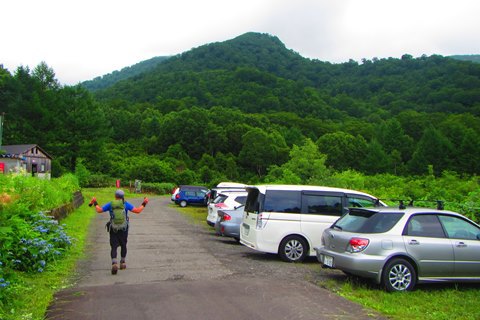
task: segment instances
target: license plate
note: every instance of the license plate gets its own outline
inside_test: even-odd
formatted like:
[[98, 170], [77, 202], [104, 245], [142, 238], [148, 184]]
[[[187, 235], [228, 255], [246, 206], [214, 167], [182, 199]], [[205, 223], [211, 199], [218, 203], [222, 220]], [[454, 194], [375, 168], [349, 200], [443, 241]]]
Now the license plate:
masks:
[[334, 261], [333, 257], [325, 255], [323, 257], [323, 264], [329, 267], [333, 267], [333, 261]]

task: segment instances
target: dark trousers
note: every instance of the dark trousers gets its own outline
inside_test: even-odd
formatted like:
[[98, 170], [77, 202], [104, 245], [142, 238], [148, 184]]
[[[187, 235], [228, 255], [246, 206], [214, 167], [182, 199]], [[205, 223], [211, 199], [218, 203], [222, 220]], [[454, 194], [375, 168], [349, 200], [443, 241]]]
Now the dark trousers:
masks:
[[110, 229], [110, 238], [111, 254], [111, 258], [116, 260], [117, 256], [117, 249], [120, 245], [121, 251], [121, 259], [124, 260], [127, 254], [127, 246], [128, 232], [128, 228], [125, 230], [121, 230], [115, 231], [112, 229]]

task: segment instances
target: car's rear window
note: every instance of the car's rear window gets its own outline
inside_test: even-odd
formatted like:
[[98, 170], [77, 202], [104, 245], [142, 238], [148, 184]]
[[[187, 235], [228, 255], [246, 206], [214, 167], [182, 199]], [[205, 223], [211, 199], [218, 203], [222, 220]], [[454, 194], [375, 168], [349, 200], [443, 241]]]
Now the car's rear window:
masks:
[[345, 215], [332, 226], [348, 232], [369, 233], [381, 233], [389, 231], [400, 219], [405, 214], [401, 212], [394, 212], [382, 213], [366, 210], [350, 210], [350, 212]]
[[223, 203], [227, 198], [227, 196], [225, 195], [219, 195], [214, 199], [213, 203], [215, 204], [219, 203]]
[[235, 201], [243, 205], [246, 203], [247, 196], [239, 196], [235, 198]]

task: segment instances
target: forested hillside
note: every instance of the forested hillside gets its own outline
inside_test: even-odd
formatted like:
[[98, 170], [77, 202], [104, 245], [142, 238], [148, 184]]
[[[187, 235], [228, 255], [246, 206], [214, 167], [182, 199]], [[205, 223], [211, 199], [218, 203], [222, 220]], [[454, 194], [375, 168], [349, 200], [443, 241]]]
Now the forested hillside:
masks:
[[101, 76], [99, 76], [91, 80], [85, 81], [81, 85], [85, 87], [91, 91], [95, 91], [101, 89], [111, 86], [117, 82], [125, 79], [133, 77], [144, 72], [148, 72], [157, 65], [162, 62], [168, 59], [170, 57], [156, 57], [143, 61], [131, 66], [122, 68], [120, 71], [114, 71], [111, 73]]
[[252, 183], [263, 181], [317, 183], [333, 172], [353, 170], [366, 174], [388, 173], [407, 176], [433, 173], [439, 177], [445, 170], [463, 175], [477, 175], [480, 171], [480, 64], [435, 55], [415, 58], [407, 54], [399, 58], [377, 59], [337, 64], [308, 59], [289, 49], [276, 37], [264, 34], [248, 33], [228, 41], [208, 44], [170, 58], [149, 68], [134, 76], [92, 93], [82, 86], [62, 87], [54, 80], [54, 72], [43, 63], [32, 71], [21, 67], [12, 74], [0, 68], [0, 112], [6, 112], [4, 135], [4, 144], [37, 143], [55, 158], [55, 174], [81, 167], [91, 172], [126, 179], [140, 179], [151, 182], [200, 183], [210, 185], [222, 180], [232, 180]]
[[456, 55], [450, 56], [451, 58], [463, 61], [470, 61], [478, 63], [480, 63], [480, 55], [476, 54], [478, 55]]

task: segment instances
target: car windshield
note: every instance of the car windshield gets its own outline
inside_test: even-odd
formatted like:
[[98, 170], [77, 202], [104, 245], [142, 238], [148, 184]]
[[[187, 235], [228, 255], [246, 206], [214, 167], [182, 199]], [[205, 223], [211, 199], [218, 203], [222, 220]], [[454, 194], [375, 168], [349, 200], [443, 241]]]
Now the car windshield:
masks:
[[382, 233], [390, 230], [400, 219], [404, 214], [401, 212], [391, 212], [385, 213], [367, 210], [351, 210], [336, 222], [332, 227], [348, 232], [369, 233]]

